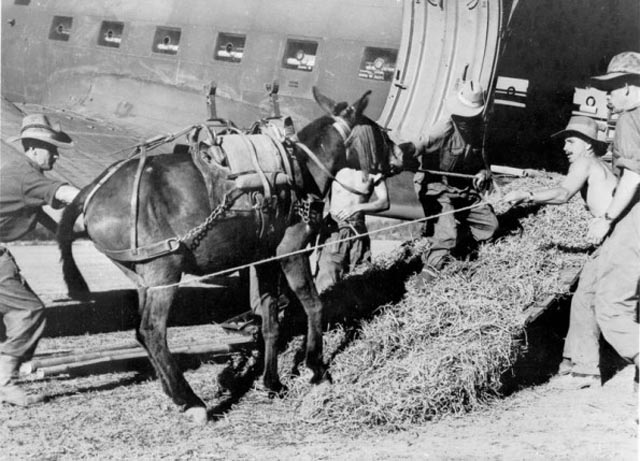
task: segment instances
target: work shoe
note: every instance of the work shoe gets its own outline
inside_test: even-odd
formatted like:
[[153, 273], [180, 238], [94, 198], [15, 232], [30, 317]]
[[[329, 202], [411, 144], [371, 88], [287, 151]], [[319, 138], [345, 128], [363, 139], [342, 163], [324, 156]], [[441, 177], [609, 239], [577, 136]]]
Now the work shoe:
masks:
[[15, 379], [18, 373], [20, 362], [19, 358], [7, 355], [0, 354], [0, 401], [19, 406], [28, 406], [40, 402], [44, 400], [44, 396], [37, 394], [29, 394], [15, 384]]
[[553, 389], [564, 390], [578, 390], [597, 386], [601, 384], [601, 380], [599, 375], [586, 375], [574, 373], [561, 376], [549, 383]]
[[40, 394], [30, 394], [15, 384], [10, 383], [0, 387], [0, 402], [3, 402], [18, 406], [25, 407], [44, 401], [44, 395]]
[[571, 373], [573, 366], [571, 359], [565, 358], [563, 358], [563, 359], [559, 366], [557, 374], [561, 376], [569, 375]]
[[425, 267], [422, 271], [414, 276], [413, 281], [413, 285], [414, 289], [419, 290], [423, 290], [427, 289], [430, 284], [437, 278], [439, 274], [437, 270], [431, 267]]
[[219, 325], [225, 330], [249, 336], [251, 336], [257, 333], [260, 327], [260, 318], [250, 310], [239, 315], [231, 318]]

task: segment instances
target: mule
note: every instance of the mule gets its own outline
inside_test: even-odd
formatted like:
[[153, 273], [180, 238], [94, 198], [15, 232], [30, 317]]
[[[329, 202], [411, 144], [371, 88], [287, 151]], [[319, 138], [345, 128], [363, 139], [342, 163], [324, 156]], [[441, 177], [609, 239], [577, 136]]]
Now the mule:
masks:
[[[145, 348], [165, 392], [197, 423], [206, 423], [206, 406], [189, 385], [168, 348], [166, 336], [167, 319], [183, 273], [202, 275], [248, 263], [275, 255], [285, 255], [305, 248], [317, 233], [322, 212], [318, 206], [327, 194], [334, 174], [342, 168], [363, 162], [361, 157], [347, 156], [346, 140], [356, 126], [367, 126], [375, 133], [378, 168], [389, 175], [400, 170], [402, 162], [401, 151], [377, 124], [363, 115], [369, 99], [369, 91], [352, 104], [335, 102], [314, 89], [314, 99], [328, 113], [310, 123], [296, 134], [297, 144], [292, 145], [292, 180], [290, 186], [274, 188], [273, 198], [264, 198], [258, 205], [272, 204], [270, 213], [257, 219], [255, 195], [237, 193], [232, 180], [214, 169], [208, 187], [203, 176], [189, 155], [175, 154], [148, 157], [136, 180], [137, 161], [127, 162], [114, 172], [108, 170], [87, 186], [65, 210], [59, 227], [58, 241], [62, 256], [64, 278], [71, 293], [88, 290], [71, 254], [73, 223], [83, 211], [86, 230], [90, 239], [114, 261], [137, 286], [140, 322], [136, 330], [136, 338]], [[264, 342], [263, 382], [266, 388], [277, 393], [283, 390], [277, 368], [278, 321], [275, 297], [279, 272], [283, 271], [291, 290], [299, 299], [306, 313], [308, 326], [305, 363], [312, 372], [311, 380], [314, 384], [330, 377], [322, 357], [323, 308], [312, 279], [307, 252], [255, 266], [261, 301], [262, 335]], [[119, 257], [119, 250], [130, 248], [133, 238], [141, 248], [167, 241], [169, 249], [161, 256]], [[138, 188], [136, 220], [131, 220], [132, 188]]]

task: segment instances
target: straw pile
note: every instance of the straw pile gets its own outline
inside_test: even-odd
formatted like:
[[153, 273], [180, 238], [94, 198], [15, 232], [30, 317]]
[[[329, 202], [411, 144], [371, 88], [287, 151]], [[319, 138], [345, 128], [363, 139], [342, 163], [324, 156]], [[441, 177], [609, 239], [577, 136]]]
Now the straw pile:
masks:
[[[477, 259], [452, 262], [426, 291], [415, 290], [409, 276], [406, 292], [400, 301], [378, 308], [377, 315], [361, 322], [355, 340], [349, 339], [343, 329], [337, 327], [325, 335], [325, 355], [330, 364], [334, 385], [311, 387], [302, 380], [290, 380], [291, 396], [301, 417], [325, 422], [335, 428], [347, 430], [365, 426], [382, 426], [392, 429], [478, 408], [500, 395], [501, 377], [523, 350], [524, 309], [552, 293], [562, 290], [561, 272], [568, 267], [581, 267], [588, 249], [584, 241], [589, 216], [580, 198], [574, 198], [569, 204], [561, 206], [521, 207], [506, 212], [506, 205], [500, 203], [496, 210], [504, 222], [516, 212], [522, 228], [510, 232], [494, 243], [481, 246]], [[375, 282], [369, 290], [378, 290], [382, 300], [385, 287], [378, 282], [380, 273], [406, 259], [408, 251], [415, 256], [425, 249], [424, 242], [416, 241], [389, 257], [378, 261], [366, 272], [356, 275], [360, 294], [362, 279], [371, 273]], [[524, 178], [505, 186], [503, 192], [516, 188], [536, 189], [557, 184], [561, 177], [556, 175], [545, 178]], [[349, 277], [335, 289], [347, 297], [354, 292]]]

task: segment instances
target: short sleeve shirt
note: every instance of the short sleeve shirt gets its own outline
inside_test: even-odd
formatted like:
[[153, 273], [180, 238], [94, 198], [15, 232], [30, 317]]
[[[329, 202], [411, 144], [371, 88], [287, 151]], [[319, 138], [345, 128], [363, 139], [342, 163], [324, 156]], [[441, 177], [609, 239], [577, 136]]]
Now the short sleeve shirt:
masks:
[[616, 127], [613, 146], [613, 163], [618, 177], [622, 169], [628, 169], [640, 175], [640, 106], [620, 115]]
[[[434, 126], [434, 135], [429, 137], [427, 142], [423, 142], [419, 147], [422, 149], [421, 164], [421, 169], [437, 170], [441, 171], [474, 175], [484, 168], [484, 163], [482, 157], [481, 148], [474, 146], [465, 141], [454, 123], [450, 119], [445, 122], [441, 122]], [[467, 178], [462, 179], [418, 172], [414, 178], [414, 183], [422, 187], [428, 195], [436, 195], [444, 191], [456, 192], [469, 189], [472, 183]]]
[[43, 174], [36, 164], [25, 156], [0, 167], [0, 241], [6, 242], [16, 240], [35, 228], [42, 205], [56, 205], [55, 194], [58, 188], [66, 183], [48, 178]]

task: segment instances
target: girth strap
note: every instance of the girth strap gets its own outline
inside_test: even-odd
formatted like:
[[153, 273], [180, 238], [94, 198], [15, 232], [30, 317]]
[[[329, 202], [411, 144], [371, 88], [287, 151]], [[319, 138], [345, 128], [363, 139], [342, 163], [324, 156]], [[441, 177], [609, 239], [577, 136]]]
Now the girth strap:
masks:
[[264, 190], [264, 195], [267, 199], [272, 196], [272, 188], [266, 175], [260, 166], [259, 161], [254, 143], [243, 133], [240, 133], [241, 139], [242, 139], [250, 154], [250, 157], [256, 172], [257, 172], [262, 182]]
[[141, 247], [132, 248], [120, 250], [115, 250], [105, 249], [99, 246], [94, 241], [94, 244], [98, 250], [114, 260], [125, 262], [137, 262], [154, 258], [175, 252], [180, 249], [181, 241], [176, 237], [172, 237], [158, 242]]
[[142, 173], [143, 171], [147, 156], [146, 146], [142, 145], [140, 152], [140, 156], [133, 184], [130, 203], [131, 203], [130, 237], [130, 248], [133, 253], [138, 249], [138, 216], [139, 212], [138, 208], [139, 202], [139, 191]]

